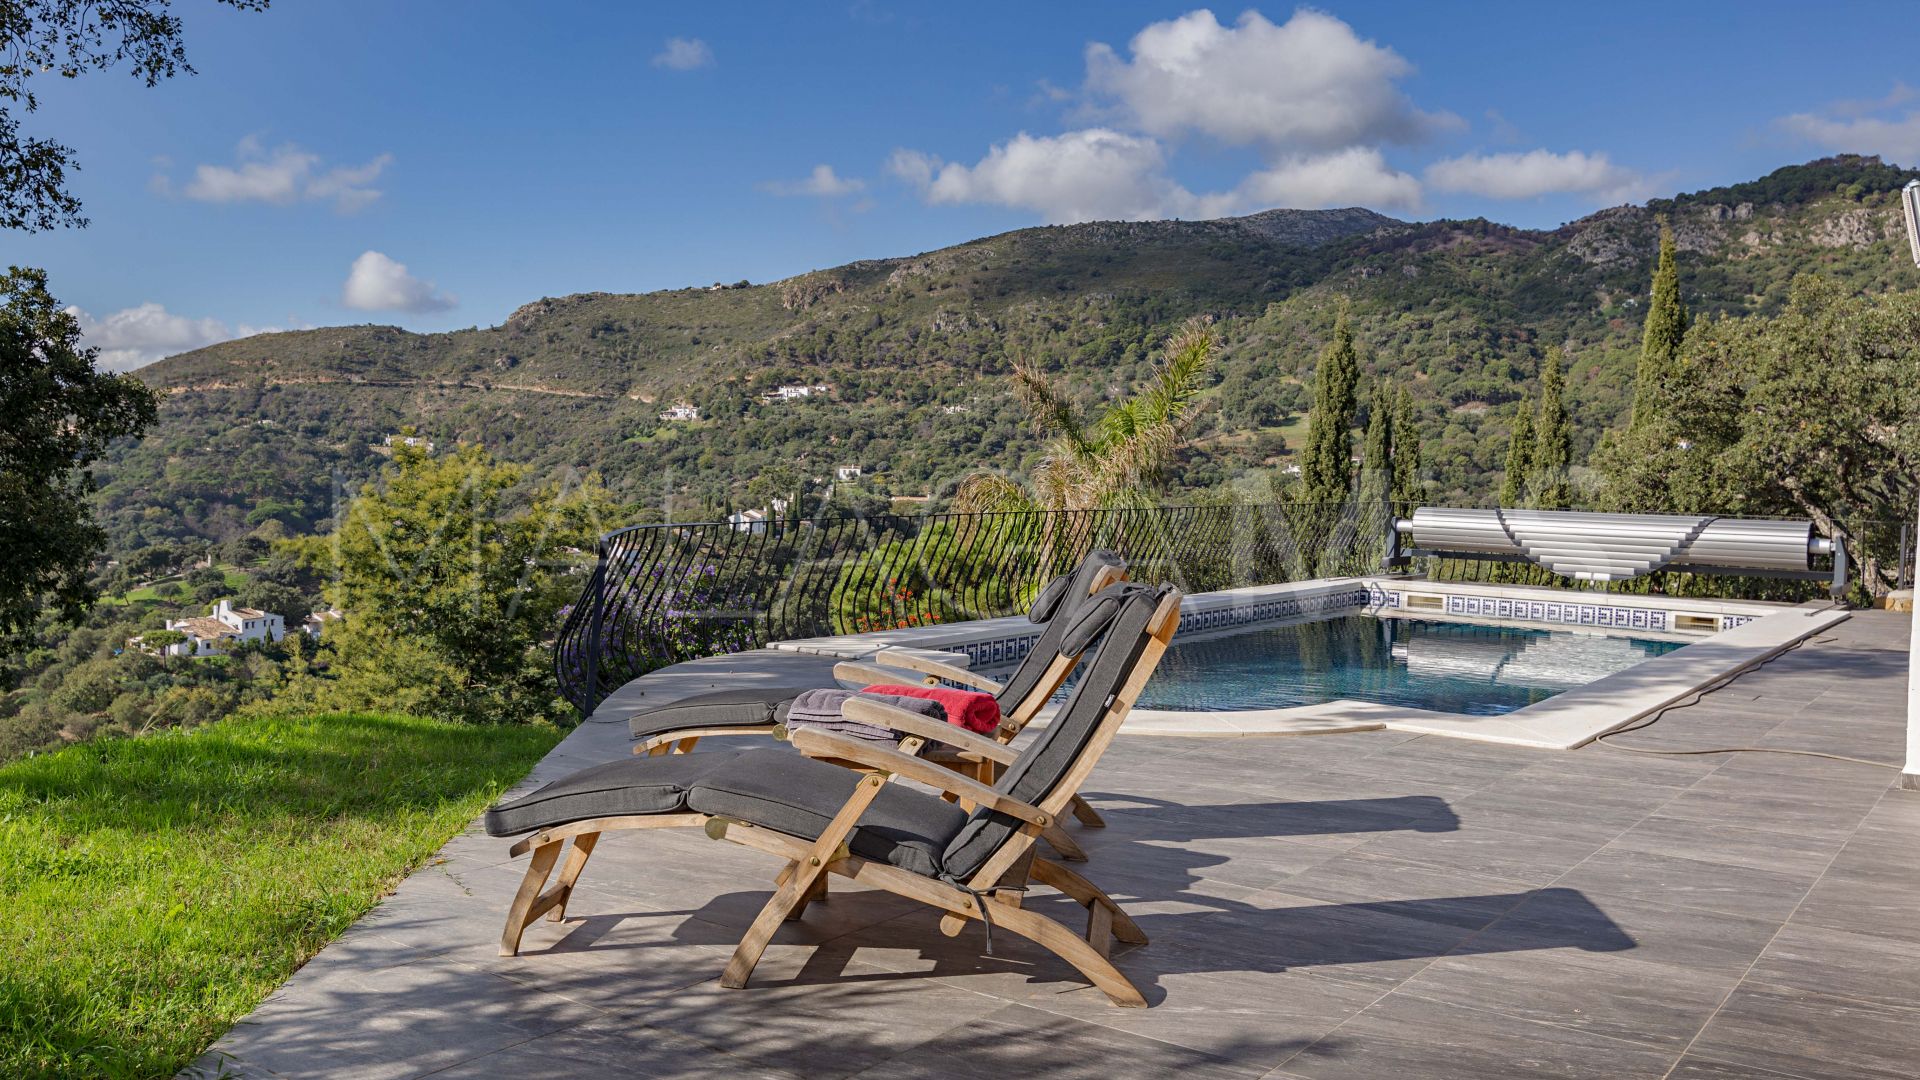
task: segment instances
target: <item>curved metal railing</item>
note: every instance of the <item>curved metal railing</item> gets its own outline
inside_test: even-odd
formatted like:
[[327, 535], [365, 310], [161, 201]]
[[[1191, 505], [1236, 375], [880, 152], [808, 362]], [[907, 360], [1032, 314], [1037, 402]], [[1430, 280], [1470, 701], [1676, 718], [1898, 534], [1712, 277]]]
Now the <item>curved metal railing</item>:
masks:
[[[1127, 558], [1137, 579], [1170, 581], [1191, 592], [1375, 570], [1384, 544], [1382, 523], [1360, 522], [1349, 505], [1318, 519], [1326, 540], [1302, 545], [1294, 539], [1302, 508], [1273, 505], [1212, 505], [1077, 511], [773, 518], [751, 523], [709, 522], [634, 526], [609, 533], [599, 541], [597, 564], [582, 595], [568, 612], [555, 647], [555, 670], [567, 699], [589, 713], [610, 691], [645, 672], [679, 661], [764, 646], [770, 641], [901, 628], [1009, 615], [1024, 611], [1040, 584], [1071, 567], [1093, 546], [1113, 549]], [[1303, 560], [1303, 547], [1321, 554]]]

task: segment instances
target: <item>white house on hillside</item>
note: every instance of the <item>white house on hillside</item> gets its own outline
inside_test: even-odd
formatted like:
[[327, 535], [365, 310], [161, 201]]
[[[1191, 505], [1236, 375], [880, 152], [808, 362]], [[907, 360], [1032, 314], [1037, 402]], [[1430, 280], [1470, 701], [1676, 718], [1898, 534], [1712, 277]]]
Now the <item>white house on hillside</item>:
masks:
[[727, 519], [732, 530], [737, 532], [760, 533], [766, 532], [768, 515], [766, 511], [761, 509], [750, 509], [729, 514]]
[[166, 630], [182, 632], [188, 639], [183, 643], [169, 646], [163, 651], [168, 655], [203, 656], [224, 652], [229, 641], [267, 640], [276, 643], [285, 636], [286, 630], [282, 616], [250, 608], [238, 607], [223, 599], [217, 603], [211, 616], [166, 621]]
[[863, 473], [862, 466], [855, 464], [837, 466], [835, 471], [836, 479], [842, 482], [852, 481], [861, 477]]
[[662, 411], [659, 415], [662, 421], [696, 421], [700, 419], [700, 412], [697, 406], [685, 404], [675, 404]]
[[383, 445], [389, 448], [398, 445], [421, 449], [428, 454], [432, 454], [435, 448], [434, 443], [427, 437], [416, 435], [391, 434], [384, 437]]
[[783, 400], [804, 399], [816, 396], [826, 396], [830, 388], [824, 384], [800, 384], [798, 385], [784, 385], [777, 387], [765, 396], [770, 400]]

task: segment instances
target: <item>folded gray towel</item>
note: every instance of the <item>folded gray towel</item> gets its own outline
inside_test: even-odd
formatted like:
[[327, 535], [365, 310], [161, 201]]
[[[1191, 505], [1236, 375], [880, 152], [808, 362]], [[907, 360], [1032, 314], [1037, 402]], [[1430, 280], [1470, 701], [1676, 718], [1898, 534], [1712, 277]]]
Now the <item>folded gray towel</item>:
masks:
[[889, 728], [846, 719], [842, 712], [845, 701], [857, 695], [943, 721], [946, 716], [944, 707], [938, 702], [926, 699], [880, 694], [861, 694], [857, 691], [828, 688], [809, 690], [797, 697], [789, 707], [786, 725], [789, 731], [810, 727], [837, 732], [860, 738], [877, 741], [897, 741], [898, 735]]

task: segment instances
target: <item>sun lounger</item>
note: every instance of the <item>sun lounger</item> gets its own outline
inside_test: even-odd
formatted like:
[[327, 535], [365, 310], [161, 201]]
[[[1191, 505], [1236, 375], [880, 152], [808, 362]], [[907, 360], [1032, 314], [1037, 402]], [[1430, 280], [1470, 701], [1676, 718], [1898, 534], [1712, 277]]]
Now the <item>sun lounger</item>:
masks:
[[[543, 914], [558, 919], [596, 844], [604, 833], [628, 829], [703, 826], [709, 836], [768, 852], [786, 860], [775, 891], [742, 939], [722, 977], [723, 986], [744, 987], [775, 929], [825, 893], [826, 874], [837, 874], [929, 905], [943, 912], [942, 931], [952, 935], [973, 918], [986, 922], [989, 951], [995, 929], [1025, 936], [1069, 962], [1120, 1006], [1144, 1006], [1142, 995], [1107, 959], [1113, 940], [1144, 944], [1139, 928], [1102, 892], [1077, 874], [1038, 856], [1035, 843], [1067, 808], [1124, 720], [1178, 626], [1180, 594], [1172, 588], [1119, 583], [1102, 590], [1061, 631], [1059, 652], [1091, 653], [1081, 680], [1048, 726], [1018, 756], [996, 742], [878, 702], [861, 702], [858, 719], [907, 726], [898, 747], [823, 731], [798, 731], [790, 742], [804, 758], [774, 748], [633, 758], [587, 769], [488, 811], [487, 827], [495, 836], [533, 832], [510, 849], [513, 856], [531, 853], [529, 869], [509, 910], [501, 953], [515, 955], [524, 929]], [[991, 786], [914, 755], [926, 743], [922, 728], [974, 751], [1005, 758], [1005, 770]], [[1034, 883], [1066, 893], [1089, 911], [1085, 935], [1020, 905], [1020, 896]], [[966, 800], [974, 806], [970, 814], [902, 778]], [[542, 890], [565, 848], [567, 857], [553, 888]], [[828, 762], [850, 763], [870, 771], [856, 772]]]

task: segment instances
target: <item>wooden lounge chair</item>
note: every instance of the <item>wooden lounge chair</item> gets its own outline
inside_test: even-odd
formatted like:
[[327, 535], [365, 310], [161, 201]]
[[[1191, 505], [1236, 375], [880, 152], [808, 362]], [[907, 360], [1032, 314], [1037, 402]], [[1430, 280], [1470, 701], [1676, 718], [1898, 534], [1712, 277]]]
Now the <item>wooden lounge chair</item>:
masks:
[[[488, 812], [488, 830], [500, 836], [532, 831], [510, 849], [514, 856], [531, 853], [529, 869], [510, 908], [501, 944], [502, 955], [514, 955], [525, 928], [544, 913], [557, 920], [601, 834], [626, 829], [703, 826], [709, 836], [772, 853], [786, 861], [775, 890], [740, 942], [720, 981], [727, 987], [743, 988], [776, 928], [825, 895], [827, 874], [836, 874], [928, 904], [942, 912], [941, 931], [956, 935], [971, 918], [986, 922], [989, 948], [996, 928], [1026, 937], [1069, 962], [1119, 1006], [1143, 1007], [1143, 996], [1108, 960], [1113, 940], [1144, 945], [1146, 937], [1106, 894], [1082, 877], [1038, 855], [1035, 841], [1067, 808], [1120, 727], [1178, 626], [1180, 594], [1172, 588], [1119, 583], [1106, 589], [1065, 630], [1062, 648], [1078, 653], [1099, 638], [1083, 677], [1052, 721], [991, 786], [914, 755], [925, 740], [911, 733], [897, 747], [822, 731], [799, 731], [791, 741], [804, 758], [773, 749], [626, 759], [583, 771]], [[1021, 906], [1021, 894], [1037, 883], [1072, 897], [1089, 912], [1084, 934]], [[895, 782], [903, 777], [972, 802], [970, 815], [929, 793]], [[873, 702], [888, 722], [914, 723], [925, 718]], [[962, 733], [959, 742], [987, 755], [999, 744]], [[542, 890], [570, 840], [566, 861], [553, 888]], [[828, 761], [853, 762], [872, 771], [855, 773]]]
[[[1089, 551], [1075, 570], [1052, 580], [1037, 596], [1028, 618], [1045, 629], [1005, 683], [904, 650], [883, 650], [867, 661], [847, 661], [835, 666], [836, 681], [857, 686], [890, 684], [935, 685], [943, 681], [994, 695], [1001, 706], [1002, 724], [994, 736], [1001, 744], [1011, 742], [1057, 693], [1079, 659], [1057, 650], [1063, 628], [1090, 596], [1125, 577], [1125, 561], [1113, 552], [1096, 549]], [[798, 695], [814, 687], [733, 687], [683, 698], [628, 718], [636, 754], [688, 753], [704, 737], [750, 735], [786, 737], [786, 710]], [[988, 783], [994, 782], [996, 761], [976, 753], [945, 750], [925, 756]], [[1085, 851], [1056, 825], [1049, 830], [1048, 843], [1069, 861], [1085, 861]], [[1094, 808], [1076, 796], [1071, 813], [1084, 827], [1101, 828], [1105, 823]]]

